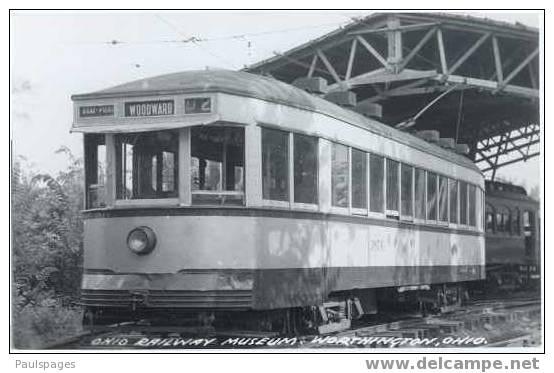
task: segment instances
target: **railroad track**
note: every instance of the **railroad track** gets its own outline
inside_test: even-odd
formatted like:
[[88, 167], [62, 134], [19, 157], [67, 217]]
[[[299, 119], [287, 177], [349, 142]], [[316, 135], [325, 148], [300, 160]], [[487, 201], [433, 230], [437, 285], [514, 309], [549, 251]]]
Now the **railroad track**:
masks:
[[[397, 315], [394, 319], [386, 321], [356, 321], [349, 330], [325, 335], [281, 336], [275, 333], [241, 330], [216, 330], [211, 327], [182, 327], [152, 326], [135, 322], [115, 324], [69, 337], [44, 347], [48, 349], [170, 349], [174, 348], [185, 349], [268, 348], [374, 348], [413, 347], [421, 348], [529, 346], [540, 345], [540, 300], [528, 297], [508, 301], [504, 299], [489, 299], [470, 302], [462, 309], [450, 313], [427, 317], [412, 315]], [[494, 327], [503, 324], [502, 328]]]
[[[455, 347], [472, 347], [537, 346], [540, 342], [541, 333], [540, 308], [541, 304], [540, 300], [529, 298], [513, 301], [500, 303], [496, 300], [469, 303], [464, 309], [454, 312], [437, 316], [405, 319], [400, 319], [395, 321], [367, 326], [359, 326], [332, 336], [322, 337], [317, 339], [321, 347], [368, 347], [379, 348], [402, 347], [438, 347], [442, 348]], [[504, 328], [494, 328], [500, 324], [504, 324]]]

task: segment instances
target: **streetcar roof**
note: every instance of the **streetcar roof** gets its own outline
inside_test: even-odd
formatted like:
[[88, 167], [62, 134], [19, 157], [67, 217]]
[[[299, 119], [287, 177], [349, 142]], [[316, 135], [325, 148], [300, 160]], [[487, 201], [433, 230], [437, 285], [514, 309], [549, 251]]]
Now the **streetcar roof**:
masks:
[[71, 97], [73, 101], [78, 101], [117, 98], [198, 93], [222, 93], [253, 98], [315, 112], [335, 118], [339, 120], [368, 130], [378, 135], [383, 136], [465, 166], [480, 172], [476, 165], [466, 157], [428, 142], [413, 135], [399, 130], [350, 110], [344, 108], [329, 101], [286, 83], [277, 80], [273, 78], [240, 71], [222, 70], [194, 70], [163, 75], [137, 80], [94, 92], [83, 94], [76, 94]]

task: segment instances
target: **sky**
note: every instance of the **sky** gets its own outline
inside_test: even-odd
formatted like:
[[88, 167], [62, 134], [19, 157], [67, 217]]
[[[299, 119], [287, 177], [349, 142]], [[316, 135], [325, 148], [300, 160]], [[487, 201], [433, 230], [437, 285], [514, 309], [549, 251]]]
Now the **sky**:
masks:
[[[37, 171], [55, 173], [66, 168], [68, 164], [67, 157], [55, 151], [65, 145], [77, 156], [82, 155], [82, 134], [69, 134], [72, 118], [71, 94], [91, 92], [141, 78], [185, 70], [212, 68], [238, 69], [318, 37], [351, 21], [351, 17], [364, 16], [369, 12], [224, 12], [220, 11], [200, 12], [54, 12], [23, 11], [10, 13], [11, 114], [11, 134], [15, 155], [26, 157], [25, 165]], [[499, 169], [498, 175], [530, 188], [539, 183], [539, 158]], [[539, 27], [539, 15], [535, 13], [471, 13], [478, 16]], [[208, 40], [197, 43], [181, 42], [192, 37]]]

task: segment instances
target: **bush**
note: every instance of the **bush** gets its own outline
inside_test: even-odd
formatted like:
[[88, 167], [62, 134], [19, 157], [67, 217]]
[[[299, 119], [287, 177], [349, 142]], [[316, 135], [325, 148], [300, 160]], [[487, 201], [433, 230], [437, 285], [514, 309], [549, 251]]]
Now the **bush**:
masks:
[[70, 307], [63, 305], [58, 301], [53, 299], [47, 299], [39, 304], [28, 304], [20, 308], [15, 306], [13, 310], [12, 339], [12, 347], [19, 349], [40, 349], [52, 343], [76, 334], [82, 332], [81, 319], [82, 321], [82, 310], [78, 307]]
[[83, 195], [83, 173], [82, 160], [75, 158], [65, 147], [58, 151], [68, 155], [70, 162], [68, 169], [54, 177], [48, 174], [36, 174], [30, 171], [23, 172], [20, 158], [15, 162], [12, 171], [11, 185], [12, 235], [12, 309], [13, 341], [14, 347], [23, 348], [37, 347], [54, 338], [67, 337], [70, 332], [80, 329], [81, 310], [73, 305], [78, 298], [80, 284], [82, 273], [82, 259], [83, 245], [82, 240], [83, 224], [80, 211], [82, 207]]

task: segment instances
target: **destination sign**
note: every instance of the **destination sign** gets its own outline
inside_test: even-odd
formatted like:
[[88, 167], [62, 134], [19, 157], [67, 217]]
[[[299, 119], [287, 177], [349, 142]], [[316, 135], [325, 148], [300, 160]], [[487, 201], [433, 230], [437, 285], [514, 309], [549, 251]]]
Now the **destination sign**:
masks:
[[132, 102], [125, 103], [125, 117], [142, 117], [157, 116], [174, 115], [174, 100], [162, 100], [160, 101], [154, 101]]
[[79, 117], [93, 117], [110, 116], [114, 116], [114, 105], [99, 105], [97, 106], [81, 106], [79, 109]]
[[211, 106], [211, 97], [200, 97], [198, 98], [189, 98], [185, 99], [185, 114], [210, 113], [212, 109]]

